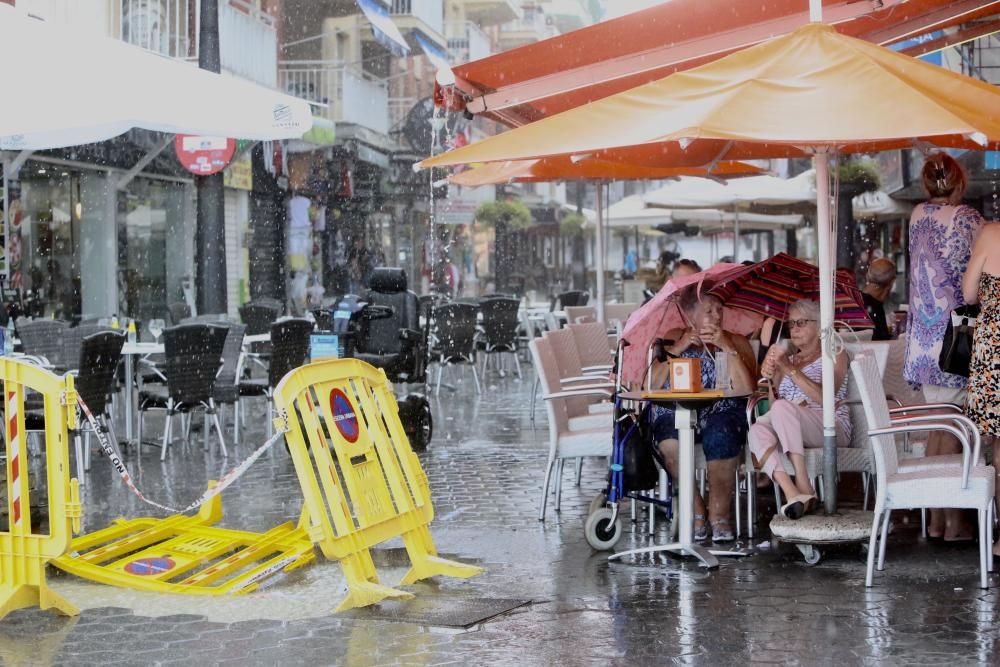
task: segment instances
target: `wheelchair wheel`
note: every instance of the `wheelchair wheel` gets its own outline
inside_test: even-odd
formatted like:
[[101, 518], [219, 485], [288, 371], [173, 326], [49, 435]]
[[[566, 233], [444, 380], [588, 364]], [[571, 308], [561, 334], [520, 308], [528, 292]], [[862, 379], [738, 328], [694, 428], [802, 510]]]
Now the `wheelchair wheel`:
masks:
[[609, 507], [604, 507], [592, 513], [588, 517], [584, 527], [586, 540], [591, 547], [599, 551], [611, 550], [621, 537], [623, 532], [621, 518], [617, 516], [612, 524], [611, 519], [613, 510]]
[[597, 493], [591, 501], [589, 507], [588, 516], [594, 513], [607, 505], [607, 495], [602, 491]]

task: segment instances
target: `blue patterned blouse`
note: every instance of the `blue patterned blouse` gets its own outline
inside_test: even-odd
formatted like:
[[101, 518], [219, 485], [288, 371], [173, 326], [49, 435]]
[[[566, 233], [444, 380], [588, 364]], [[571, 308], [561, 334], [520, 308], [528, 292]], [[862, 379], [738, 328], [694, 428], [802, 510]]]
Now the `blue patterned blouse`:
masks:
[[966, 205], [955, 206], [923, 203], [914, 208], [909, 224], [910, 288], [906, 355], [903, 376], [913, 386], [931, 385], [954, 388], [964, 388], [967, 382], [966, 378], [941, 371], [938, 363], [943, 339], [951, 311], [964, 303], [961, 286], [962, 278], [970, 259], [972, 245], [985, 221], [978, 211]]

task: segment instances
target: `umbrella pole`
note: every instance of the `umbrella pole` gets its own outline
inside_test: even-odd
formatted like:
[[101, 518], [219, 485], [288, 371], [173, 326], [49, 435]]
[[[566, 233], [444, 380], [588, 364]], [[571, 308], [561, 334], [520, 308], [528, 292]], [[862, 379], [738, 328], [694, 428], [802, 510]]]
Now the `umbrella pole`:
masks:
[[734, 206], [734, 237], [733, 260], [736, 264], [740, 262], [740, 225], [739, 210], [738, 206]]
[[831, 230], [829, 172], [828, 151], [820, 148], [815, 155], [817, 194], [817, 214], [818, 258], [820, 283], [820, 322], [822, 353], [822, 376], [824, 455], [823, 476], [825, 508], [828, 514], [835, 513], [837, 508], [837, 458], [835, 421], [835, 404], [833, 332], [834, 306]]
[[596, 237], [596, 269], [596, 307], [597, 321], [605, 322], [605, 259], [604, 236], [604, 209], [602, 192], [604, 187], [603, 182], [597, 181], [597, 214]]

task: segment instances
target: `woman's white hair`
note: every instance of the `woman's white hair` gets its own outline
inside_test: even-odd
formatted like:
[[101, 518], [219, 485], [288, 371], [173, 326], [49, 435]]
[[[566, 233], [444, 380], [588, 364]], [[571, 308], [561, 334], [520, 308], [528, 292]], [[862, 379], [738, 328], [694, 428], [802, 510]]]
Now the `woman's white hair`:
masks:
[[819, 321], [820, 317], [820, 306], [817, 301], [809, 299], [800, 299], [791, 304], [788, 310], [789, 317], [793, 311], [794, 311], [808, 319]]

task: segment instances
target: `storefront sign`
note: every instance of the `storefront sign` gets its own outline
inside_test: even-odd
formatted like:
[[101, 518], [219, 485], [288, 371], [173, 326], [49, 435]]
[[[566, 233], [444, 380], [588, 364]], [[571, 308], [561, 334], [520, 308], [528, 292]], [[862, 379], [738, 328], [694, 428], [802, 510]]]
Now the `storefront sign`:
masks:
[[242, 190], [250, 191], [253, 189], [252, 166], [251, 156], [247, 155], [234, 161], [223, 173], [225, 187]]
[[179, 161], [186, 170], [196, 175], [206, 176], [220, 172], [229, 164], [233, 157], [236, 149], [236, 140], [229, 138], [221, 137], [197, 136], [178, 134], [175, 139], [175, 150]]
[[451, 197], [446, 200], [438, 202], [434, 223], [454, 225], [459, 224], [471, 224], [478, 208], [481, 202], [476, 200], [455, 197]]

